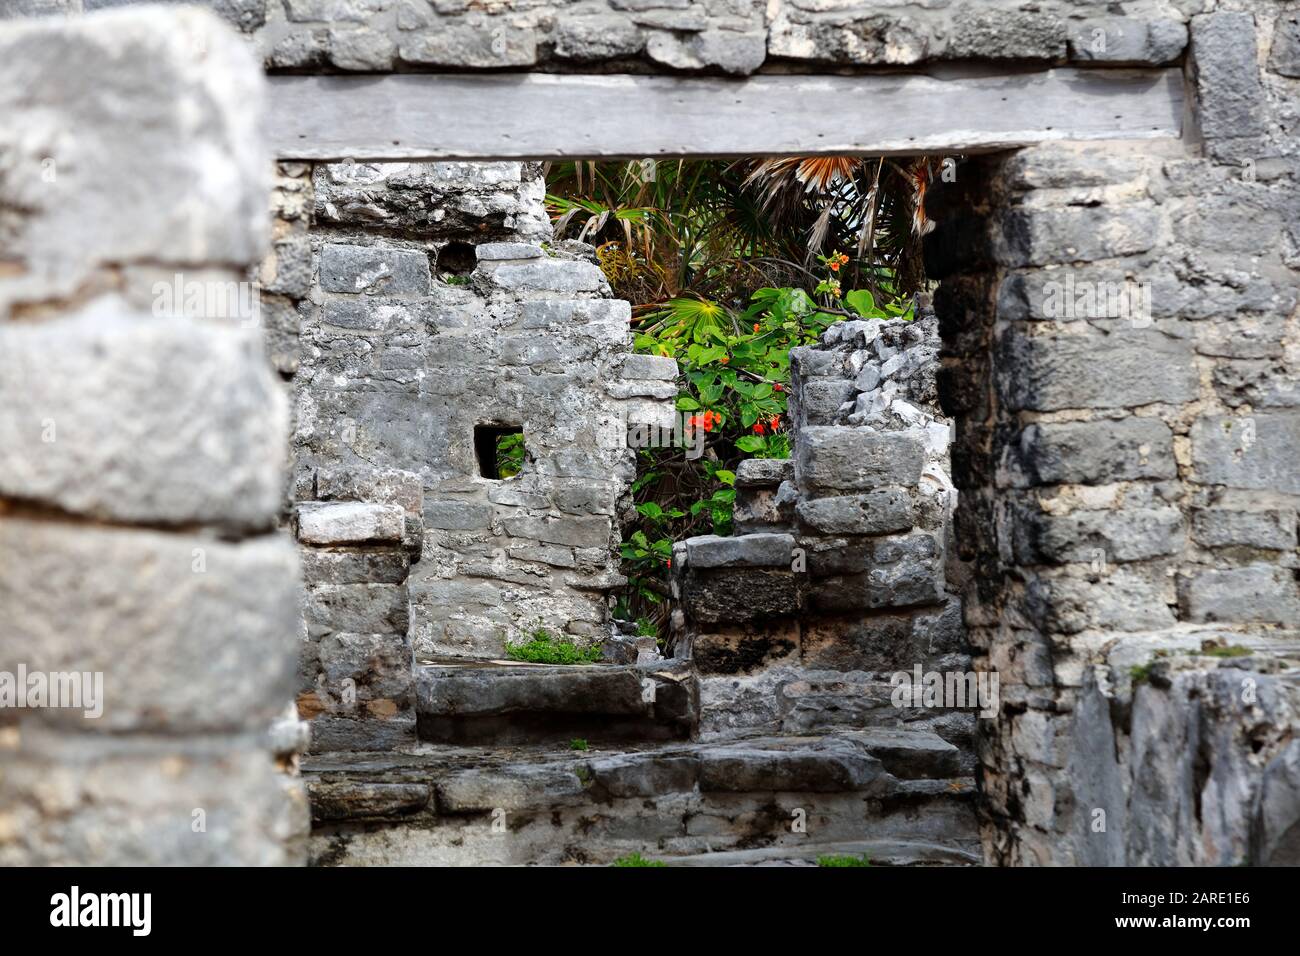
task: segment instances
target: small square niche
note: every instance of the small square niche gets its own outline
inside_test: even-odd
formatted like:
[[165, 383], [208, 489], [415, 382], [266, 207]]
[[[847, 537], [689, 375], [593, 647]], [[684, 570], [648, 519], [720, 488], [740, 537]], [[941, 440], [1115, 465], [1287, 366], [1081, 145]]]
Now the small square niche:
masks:
[[522, 469], [525, 455], [523, 427], [518, 426], [495, 424], [481, 424], [475, 426], [474, 433], [475, 450], [480, 476], [491, 480], [503, 480], [515, 477]]

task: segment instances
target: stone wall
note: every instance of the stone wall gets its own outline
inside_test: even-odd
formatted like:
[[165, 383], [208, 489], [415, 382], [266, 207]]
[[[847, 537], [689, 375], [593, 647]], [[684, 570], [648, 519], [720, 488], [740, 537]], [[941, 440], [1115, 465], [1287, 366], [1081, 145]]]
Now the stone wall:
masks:
[[[539, 165], [512, 163], [468, 164], [281, 164], [277, 194], [277, 241], [261, 273], [275, 329], [272, 354], [296, 398], [292, 500], [307, 584], [301, 708], [315, 719], [317, 749], [385, 748], [413, 735], [412, 662], [445, 657], [496, 657], [539, 627], [585, 646], [610, 636], [609, 591], [625, 581], [618, 572], [616, 517], [635, 471], [627, 428], [670, 418], [675, 361], [630, 355], [629, 305], [613, 299], [588, 246], [552, 242]], [[485, 478], [474, 434], [478, 426], [522, 427], [525, 453], [521, 473], [506, 479]]]
[[168, 291], [233, 289], [264, 250], [266, 188], [264, 146], [256, 127], [264, 87], [256, 63], [226, 27], [205, 11], [125, 12], [64, 25], [47, 22], [0, 25], [0, 442], [0, 700], [0, 864], [163, 864], [248, 865], [285, 863], [308, 823], [301, 783], [275, 766], [300, 745], [293, 720], [268, 736], [291, 697], [298, 570], [293, 545], [277, 529], [289, 408], [264, 359], [257, 321], [168, 299]]
[[[1187, 17], [1210, 7], [1208, 0], [1142, 0], [1126, 3], [1121, 16], [1107, 0], [1059, 0], [1030, 4], [1012, 0], [925, 0], [909, 4], [860, 0], [409, 0], [203, 0], [251, 36], [269, 69], [289, 71], [435, 71], [461, 68], [601, 72], [703, 72], [743, 75], [762, 70], [823, 70], [829, 67], [886, 67], [962, 61], [1029, 62], [1041, 65], [1073, 63], [1095, 66], [1161, 65], [1176, 61], [1187, 45]], [[131, 0], [13, 0], [20, 13], [75, 12], [122, 4]]]
[[1203, 148], [1180, 142], [1045, 147], [969, 164], [935, 205], [952, 211], [929, 242], [931, 273], [945, 278], [935, 299], [944, 334], [943, 404], [959, 420], [953, 467], [961, 493], [956, 541], [975, 567], [965, 609], [979, 664], [1001, 674], [1003, 713], [983, 737], [987, 853], [994, 863], [1167, 864], [1295, 863], [1300, 791], [1297, 787], [1297, 552], [1300, 332], [1296, 314], [1300, 241], [1293, 18], [1220, 12], [1191, 19], [1192, 53]]
[[[1268, 0], [1174, 0], [1133, 3], [995, 2], [585, 0], [581, 2], [416, 0], [214, 0], [272, 70], [305, 72], [480, 69], [754, 73], [970, 63], [1008, 70], [1068, 63], [1098, 68], [1183, 63], [1195, 103], [1182, 141], [1053, 146], [964, 163], [954, 188], [935, 190], [932, 213], [943, 224], [927, 242], [945, 353], [940, 392], [957, 429], [951, 465], [960, 493], [952, 567], [970, 566], [962, 607], [978, 666], [1001, 675], [1002, 717], [980, 728], [988, 859], [998, 863], [1294, 862], [1298, 780], [1295, 689], [1297, 444], [1297, 84], [1300, 80], [1300, 6]], [[111, 280], [128, 292], [159, 261], [241, 266], [252, 259], [244, 245], [193, 226], [193, 183], [204, 183], [201, 205], [241, 224], [261, 215], [260, 200], [220, 177], [199, 178], [185, 164], [151, 166], [150, 186], [186, 216], [114, 217], [123, 183], [143, 181], [110, 147], [84, 162], [114, 184], [76, 204], [44, 203], [19, 175], [47, 151], [26, 139], [5, 157], [0, 237], [30, 218], [21, 239], [42, 270], [4, 276], [3, 308], [18, 301], [24, 335]], [[385, 184], [378, 203], [357, 202], [353, 221], [277, 226], [286, 252], [263, 278], [286, 279], [270, 349], [283, 374], [294, 373], [294, 338], [302, 331], [306, 376], [331, 374], [312, 364], [338, 347], [337, 374], [365, 368], [353, 434], [384, 434], [384, 388], [411, 388], [399, 358], [428, 344], [394, 284], [428, 276], [434, 299], [438, 236], [392, 232]], [[400, 620], [336, 622], [387, 588], [456, 588], [470, 619], [484, 607], [467, 571], [480, 559], [502, 574], [510, 558], [459, 559], [455, 536], [477, 529], [431, 528], [430, 501], [483, 508], [480, 492], [428, 486], [420, 462], [392, 451], [393, 438], [371, 444], [386, 456], [370, 470], [295, 481], [294, 501], [368, 506], [308, 516], [309, 564], [387, 568], [380, 582], [319, 578], [333, 602], [309, 644], [340, 634], [378, 634], [395, 656], [419, 651], [398, 643]], [[733, 573], [773, 584], [770, 590], [717, 591], [748, 613], [758, 593], [773, 620], [807, 612], [808, 581], [780, 565], [797, 543], [779, 509], [811, 494], [774, 465], [752, 465], [741, 474], [756, 533], [683, 551], [682, 579]], [[183, 517], [192, 524], [149, 529], [170, 539], [199, 527], [259, 535], [263, 513], [257, 494], [185, 507], [163, 493], [147, 508], [119, 489], [91, 494], [74, 482], [25, 479], [3, 493], [38, 502], [35, 531], [52, 532], [44, 507], [100, 518], [101, 501], [117, 501], [115, 519], [137, 525]], [[512, 314], [530, 297], [496, 279], [550, 258], [535, 235], [531, 259], [484, 262], [460, 293]], [[358, 252], [337, 251], [338, 277], [373, 275], [384, 288], [346, 292], [318, 283], [321, 245], [391, 248], [383, 263], [414, 268], [375, 275]], [[364, 165], [341, 176], [284, 166], [280, 202], [314, 210], [312, 180], [347, 194], [347, 175], [375, 175]], [[3, 14], [77, 13], [124, 0], [15, 0]], [[326, 305], [351, 298], [367, 306], [352, 311], [366, 345], [324, 328]], [[354, 679], [357, 700], [400, 716], [401, 688]], [[350, 398], [315, 417], [300, 414], [299, 436], [345, 427]], [[804, 428], [804, 454], [819, 459], [818, 427], [864, 435], [847, 420]], [[764, 623], [756, 661], [795, 653]], [[740, 709], [777, 721], [776, 697], [765, 687]], [[521, 528], [546, 529], [567, 513], [554, 497]], [[71, 105], [82, 92], [61, 75], [42, 88]], [[551, 542], [530, 534], [537, 544], [572, 549], [575, 566], [588, 539]], [[415, 573], [401, 581], [416, 533], [425, 536]], [[723, 671], [713, 698], [745, 681]], [[583, 571], [539, 562], [552, 580]], [[511, 601], [513, 591], [490, 582], [481, 593]], [[86, 473], [115, 475], [92, 455]], [[422, 476], [418, 508], [408, 474]], [[175, 140], [153, 152], [172, 158]]]
[[956, 561], [948, 561], [953, 490], [948, 459], [950, 423], [937, 408], [938, 322], [932, 313], [915, 320], [851, 321], [831, 326], [818, 345], [793, 349], [789, 417], [794, 459], [743, 461], [737, 472], [736, 535], [693, 537], [675, 547], [673, 566], [681, 646], [687, 647], [700, 675], [703, 735], [757, 730], [805, 733], [836, 726], [903, 726], [933, 730], [964, 749], [963, 770], [973, 769], [974, 707], [928, 707], [894, 702], [895, 674], [970, 672], [958, 591], [964, 573]]

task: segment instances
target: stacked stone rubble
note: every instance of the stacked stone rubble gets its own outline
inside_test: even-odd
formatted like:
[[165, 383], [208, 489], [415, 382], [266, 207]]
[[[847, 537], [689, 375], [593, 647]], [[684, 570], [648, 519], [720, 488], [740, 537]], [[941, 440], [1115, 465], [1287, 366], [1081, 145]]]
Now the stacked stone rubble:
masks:
[[982, 739], [989, 857], [999, 863], [1218, 864], [1295, 862], [1300, 803], [1296, 779], [1298, 585], [1296, 543], [1300, 433], [1296, 175], [1294, 31], [1286, 17], [1219, 11], [1190, 21], [1201, 148], [1183, 142], [1044, 147], [963, 167], [945, 205], [960, 209], [930, 238], [931, 273], [945, 277], [935, 300], [944, 331], [943, 405], [959, 422], [953, 473], [961, 492], [956, 536], [963, 556], [974, 563], [965, 611], [980, 665], [1001, 674], [1003, 713]]
[[937, 321], [930, 315], [913, 321], [851, 321], [832, 326], [818, 345], [793, 350], [789, 423], [794, 450], [793, 460], [750, 460], [738, 467], [734, 537], [695, 537], [677, 546], [674, 556], [675, 590], [681, 601], [683, 639], [700, 674], [704, 733], [715, 734], [755, 729], [803, 732], [834, 726], [897, 725], [931, 729], [964, 747], [966, 769], [972, 769], [973, 714], [951, 707], [895, 706], [893, 675], [970, 671], [958, 604], [947, 583], [949, 517], [953, 501], [947, 458], [949, 423], [936, 408]]
[[[263, 86], [257, 65], [227, 28], [205, 11], [126, 11], [71, 23], [4, 24], [0, 29], [0, 436], [0, 672], [9, 692], [0, 711], [0, 864], [281, 864], [295, 857], [289, 842], [304, 835], [306, 808], [299, 781], [277, 771], [275, 759], [300, 745], [290, 724], [267, 736], [292, 694], [298, 571], [292, 544], [276, 531], [289, 411], [263, 356], [256, 318], [196, 312], [164, 297], [175, 281], [204, 288], [237, 283], [262, 253], [267, 162], [256, 126]], [[69, 695], [13, 710], [15, 685], [33, 688], [33, 674]]]

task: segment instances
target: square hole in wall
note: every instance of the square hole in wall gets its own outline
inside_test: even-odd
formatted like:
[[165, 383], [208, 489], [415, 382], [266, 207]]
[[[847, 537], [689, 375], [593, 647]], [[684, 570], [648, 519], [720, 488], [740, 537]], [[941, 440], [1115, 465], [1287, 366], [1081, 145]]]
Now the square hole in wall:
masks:
[[475, 451], [480, 475], [485, 478], [496, 480], [512, 478], [522, 470], [525, 450], [523, 428], [519, 426], [492, 424], [475, 425], [474, 436]]

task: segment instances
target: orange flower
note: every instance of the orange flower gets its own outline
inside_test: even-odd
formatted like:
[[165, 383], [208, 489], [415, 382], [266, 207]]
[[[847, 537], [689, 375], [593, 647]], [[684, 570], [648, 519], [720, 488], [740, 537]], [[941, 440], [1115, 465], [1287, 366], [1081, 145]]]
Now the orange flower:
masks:
[[724, 355], [719, 359], [720, 363], [725, 365], [729, 363], [729, 356]]
[[781, 383], [777, 383], [773, 385], [774, 391], [779, 392], [784, 392], [784, 387]]
[[835, 259], [828, 261], [828, 265], [831, 271], [838, 272], [840, 265], [839, 261]]
[[761, 330], [761, 323], [756, 322], [753, 326], [753, 330], [756, 334]]
[[756, 422], [753, 426], [753, 432], [756, 434], [761, 435], [765, 433], [764, 425], [760, 422]]

